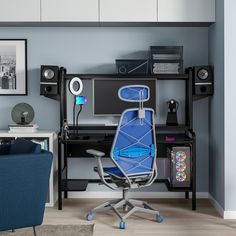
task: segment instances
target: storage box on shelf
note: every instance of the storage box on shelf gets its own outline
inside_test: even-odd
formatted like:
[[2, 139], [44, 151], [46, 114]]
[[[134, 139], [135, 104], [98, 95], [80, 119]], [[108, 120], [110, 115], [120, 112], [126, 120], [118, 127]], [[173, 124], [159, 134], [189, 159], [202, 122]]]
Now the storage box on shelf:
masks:
[[150, 47], [151, 57], [151, 73], [154, 74], [182, 74], [183, 72], [183, 46], [152, 46]]

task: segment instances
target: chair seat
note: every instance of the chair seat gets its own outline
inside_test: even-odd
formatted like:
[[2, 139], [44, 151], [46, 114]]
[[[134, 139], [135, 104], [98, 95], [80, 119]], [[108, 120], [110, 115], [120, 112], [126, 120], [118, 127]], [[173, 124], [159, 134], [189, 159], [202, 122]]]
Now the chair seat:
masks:
[[[103, 168], [103, 171], [108, 174], [118, 178], [125, 178], [125, 177], [121, 171], [120, 171], [118, 167], [107, 167]], [[136, 175], [130, 176], [128, 177], [131, 178], [138, 178], [136, 177], [146, 178], [144, 177], [148, 175], [151, 173], [145, 173], [143, 174]]]
[[120, 172], [119, 168], [115, 167], [106, 167], [102, 169], [104, 170], [103, 171], [108, 174], [111, 175], [115, 176], [116, 177], [121, 178], [125, 177], [121, 171]]

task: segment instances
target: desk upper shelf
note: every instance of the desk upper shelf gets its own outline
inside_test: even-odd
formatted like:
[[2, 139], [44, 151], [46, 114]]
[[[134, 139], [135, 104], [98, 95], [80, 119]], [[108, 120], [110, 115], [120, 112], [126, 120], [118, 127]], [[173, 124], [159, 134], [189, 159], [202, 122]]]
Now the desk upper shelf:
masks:
[[155, 74], [145, 75], [139, 75], [129, 74], [125, 75], [119, 74], [65, 74], [64, 78], [67, 80], [69, 80], [75, 77], [78, 77], [83, 80], [100, 79], [142, 79], [148, 79], [167, 80], [187, 80], [189, 79], [189, 75], [187, 74], [159, 74], [153, 75]]

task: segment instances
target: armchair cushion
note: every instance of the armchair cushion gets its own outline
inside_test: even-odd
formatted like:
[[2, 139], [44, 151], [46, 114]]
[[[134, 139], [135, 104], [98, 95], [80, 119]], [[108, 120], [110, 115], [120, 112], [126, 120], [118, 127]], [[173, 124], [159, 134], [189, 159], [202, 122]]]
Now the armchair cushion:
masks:
[[9, 154], [10, 148], [10, 144], [0, 144], [0, 155], [5, 155]]
[[8, 156], [10, 155], [4, 155], [0, 157], [0, 231], [36, 226], [42, 224], [48, 189], [49, 179], [53, 155], [49, 152], [43, 151], [39, 154], [19, 154]]
[[25, 139], [19, 138], [17, 138], [13, 143], [11, 146], [8, 154], [12, 155], [13, 154], [25, 154], [29, 153], [38, 154], [41, 152], [41, 146], [38, 144], [34, 143], [31, 141]]

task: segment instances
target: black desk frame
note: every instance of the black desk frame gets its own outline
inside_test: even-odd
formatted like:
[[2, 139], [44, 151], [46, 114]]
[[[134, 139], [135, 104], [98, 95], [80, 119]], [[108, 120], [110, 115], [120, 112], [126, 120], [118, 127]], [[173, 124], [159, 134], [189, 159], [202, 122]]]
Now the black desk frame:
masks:
[[[189, 199], [189, 192], [192, 192], [192, 210], [196, 210], [196, 141], [195, 134], [193, 131], [193, 108], [192, 77], [193, 73], [191, 68], [186, 70], [186, 74], [178, 75], [149, 75], [145, 76], [108, 74], [67, 74], [66, 69], [62, 67], [59, 71], [59, 79], [60, 83], [59, 90], [60, 94], [59, 98], [60, 104], [60, 120], [61, 130], [58, 136], [58, 145], [59, 149], [58, 156], [58, 209], [62, 210], [62, 194], [64, 191], [64, 198], [68, 198], [68, 191], [85, 191], [88, 183], [101, 183], [100, 179], [68, 179], [67, 170], [68, 170], [67, 151], [68, 146], [73, 144], [82, 145], [91, 145], [90, 149], [94, 143], [105, 143], [108, 147], [111, 145], [113, 137], [115, 133], [115, 127], [99, 126], [78, 126], [80, 127], [67, 126], [67, 100], [67, 82], [73, 78], [78, 77], [83, 80], [111, 78], [115, 79], [122, 78], [148, 79], [150, 78], [160, 80], [183, 80], [186, 82], [185, 117], [185, 125], [174, 126], [156, 125], [157, 140], [157, 144], [180, 145], [187, 145], [191, 146], [192, 161], [191, 170], [191, 187], [187, 188], [175, 188], [171, 187], [168, 180], [156, 180], [156, 182], [165, 183], [167, 187], [168, 191], [185, 192], [185, 198]], [[101, 139], [77, 139], [69, 138], [67, 133], [76, 129], [81, 137], [85, 136], [103, 134], [108, 138], [100, 140]], [[165, 137], [166, 133], [171, 134], [173, 131], [177, 137], [175, 141], [167, 142], [164, 137]], [[160, 134], [164, 131], [165, 135]], [[66, 126], [68, 130], [64, 130]]]

